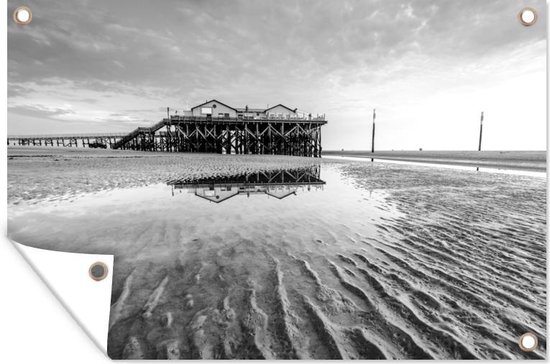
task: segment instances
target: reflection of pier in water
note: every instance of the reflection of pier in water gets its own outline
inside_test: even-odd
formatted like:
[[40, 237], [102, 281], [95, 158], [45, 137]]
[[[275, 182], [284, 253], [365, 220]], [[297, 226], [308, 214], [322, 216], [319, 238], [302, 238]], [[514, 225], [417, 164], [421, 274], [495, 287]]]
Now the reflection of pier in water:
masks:
[[245, 195], [249, 197], [252, 195], [265, 195], [281, 199], [285, 198], [291, 195], [296, 195], [298, 191], [309, 191], [313, 188], [318, 189], [322, 189], [325, 182], [320, 179], [320, 165], [315, 167], [299, 169], [257, 172], [239, 175], [217, 177], [198, 179], [186, 181], [172, 181], [168, 183], [175, 190], [187, 190], [197, 196], [216, 203], [220, 203], [238, 195]]

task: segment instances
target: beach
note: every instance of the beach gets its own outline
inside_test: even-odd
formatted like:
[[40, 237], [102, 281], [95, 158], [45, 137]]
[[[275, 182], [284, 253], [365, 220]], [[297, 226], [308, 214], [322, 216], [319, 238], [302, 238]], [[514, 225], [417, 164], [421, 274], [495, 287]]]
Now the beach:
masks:
[[[391, 163], [281, 156], [160, 153], [64, 148], [8, 148], [8, 236], [18, 243], [51, 250], [115, 255], [108, 352], [111, 358], [252, 359], [546, 359], [546, 176], [528, 176]], [[193, 182], [207, 180], [214, 186], [217, 177], [269, 174], [284, 170], [297, 177], [269, 188], [269, 180], [257, 179], [269, 193], [257, 188], [219, 202], [198, 198]], [[529, 353], [518, 350], [517, 338], [527, 331], [538, 335], [540, 347]], [[323, 184], [300, 183], [299, 171], [315, 170]], [[512, 164], [538, 165], [542, 163], [539, 157], [519, 158]], [[276, 196], [274, 188], [287, 188], [291, 193]], [[180, 190], [175, 183], [190, 183]], [[245, 184], [242, 191], [253, 189]]]

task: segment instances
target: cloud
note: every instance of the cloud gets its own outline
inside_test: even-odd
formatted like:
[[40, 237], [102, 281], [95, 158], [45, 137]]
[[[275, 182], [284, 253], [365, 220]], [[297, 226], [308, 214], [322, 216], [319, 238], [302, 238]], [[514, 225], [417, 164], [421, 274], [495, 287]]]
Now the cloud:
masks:
[[[32, 1], [28, 4], [33, 10], [33, 23], [26, 27], [8, 26], [8, 75], [10, 102], [32, 106], [69, 103], [78, 106], [74, 113], [90, 116], [99, 111], [103, 115], [118, 115], [139, 105], [147, 105], [148, 112], [125, 118], [112, 118], [108, 124], [154, 122], [165, 114], [157, 111], [167, 106], [180, 109], [211, 98], [218, 98], [229, 104], [259, 106], [281, 102], [312, 112], [328, 113], [332, 121], [325, 141], [329, 146], [358, 145], [360, 141], [346, 138], [336, 128], [353, 134], [353, 126], [372, 107], [390, 108], [396, 119], [408, 118], [405, 107], [444, 93], [462, 96], [455, 91], [490, 88], [511, 73], [545, 72], [538, 63], [529, 60], [544, 57], [546, 5], [543, 0], [413, 0], [289, 0], [277, 2], [270, 0], [166, 0], [161, 3], [142, 0], [81, 0], [70, 7], [62, 0]], [[525, 5], [535, 6], [541, 12], [538, 25], [527, 28], [520, 26], [516, 19], [517, 12]], [[102, 122], [107, 119], [99, 117], [88, 122]], [[9, 0], [10, 11], [17, 4]], [[25, 116], [13, 109], [14, 115]]]
[[35, 104], [33, 105], [20, 105], [8, 107], [10, 113], [33, 117], [42, 118], [61, 119], [69, 115], [74, 114], [74, 111], [69, 108], [65, 107], [66, 108], [60, 107], [61, 108], [53, 107], [46, 106], [44, 105]]

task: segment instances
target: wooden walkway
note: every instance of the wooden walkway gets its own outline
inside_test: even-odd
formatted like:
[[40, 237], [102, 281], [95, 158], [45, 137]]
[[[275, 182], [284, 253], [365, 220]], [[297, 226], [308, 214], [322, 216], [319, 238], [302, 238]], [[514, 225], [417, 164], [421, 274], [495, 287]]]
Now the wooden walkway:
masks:
[[121, 140], [128, 133], [81, 133], [79, 134], [33, 135], [10, 135], [7, 139], [8, 145], [29, 146], [47, 146], [70, 147], [102, 147], [113, 147], [115, 143]]

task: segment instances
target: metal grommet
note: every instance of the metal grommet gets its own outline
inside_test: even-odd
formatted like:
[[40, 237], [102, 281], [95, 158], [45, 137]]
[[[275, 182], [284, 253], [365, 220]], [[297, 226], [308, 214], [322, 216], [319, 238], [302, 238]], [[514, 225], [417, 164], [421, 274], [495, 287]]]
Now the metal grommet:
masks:
[[89, 275], [92, 279], [96, 281], [100, 281], [106, 278], [108, 274], [108, 268], [106, 264], [102, 262], [95, 262], [90, 266], [89, 271]]
[[518, 344], [521, 350], [525, 352], [531, 352], [537, 349], [538, 345], [538, 340], [537, 336], [533, 333], [532, 332], [528, 332], [524, 334], [519, 338]]
[[518, 14], [518, 19], [522, 25], [527, 26], [531, 26], [535, 24], [538, 18], [538, 15], [536, 10], [532, 8], [528, 7], [526, 7], [521, 10]]
[[26, 6], [21, 6], [17, 8], [16, 8], [14, 12], [13, 13], [13, 18], [14, 22], [20, 25], [25, 25], [29, 24], [32, 20], [32, 12], [30, 8]]

